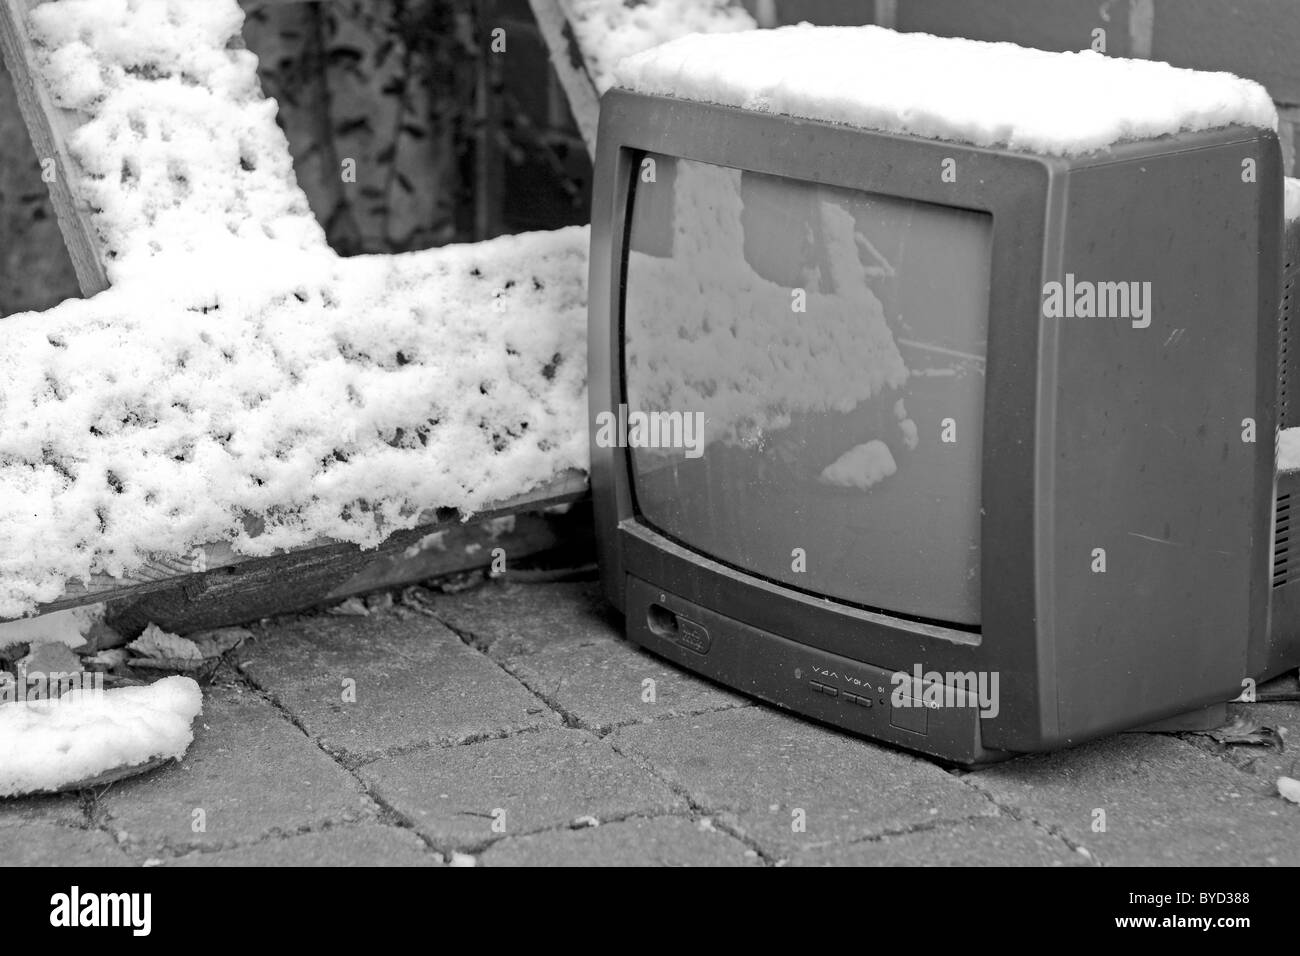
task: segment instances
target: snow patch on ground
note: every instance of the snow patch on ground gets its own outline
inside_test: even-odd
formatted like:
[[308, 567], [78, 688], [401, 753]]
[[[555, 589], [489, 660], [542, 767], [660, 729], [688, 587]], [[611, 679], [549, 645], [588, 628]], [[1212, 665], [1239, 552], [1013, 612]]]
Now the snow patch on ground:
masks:
[[896, 472], [897, 468], [895, 461], [887, 445], [880, 440], [872, 440], [866, 443], [858, 445], [846, 452], [821, 472], [820, 480], [824, 483], [839, 487], [866, 490]]
[[150, 685], [97, 692], [89, 690], [75, 691], [59, 699], [11, 703], [0, 706], [0, 797], [25, 793], [56, 790], [119, 767], [135, 766], [157, 757], [181, 758], [192, 741], [191, 721], [201, 712], [201, 693], [198, 684], [188, 677], [169, 677]]
[[613, 84], [612, 68], [621, 59], [672, 39], [696, 32], [730, 32], [756, 29], [758, 23], [734, 0], [588, 0], [561, 0], [575, 33], [595, 86], [601, 94]]
[[897, 32], [877, 27], [817, 27], [803, 24], [770, 30], [685, 36], [625, 59], [615, 67], [616, 85], [642, 92], [844, 124], [868, 129], [1053, 155], [1080, 155], [1127, 141], [1238, 124], [1276, 130], [1277, 112], [1263, 85], [1228, 74], [1179, 69], [1162, 62], [1109, 57], [1090, 50], [1061, 54], [997, 43]]

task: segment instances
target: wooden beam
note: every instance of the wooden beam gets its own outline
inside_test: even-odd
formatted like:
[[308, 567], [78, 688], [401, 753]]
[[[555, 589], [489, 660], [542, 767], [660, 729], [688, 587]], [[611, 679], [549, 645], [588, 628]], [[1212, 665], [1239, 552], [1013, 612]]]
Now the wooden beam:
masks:
[[27, 15], [38, 0], [0, 0], [0, 50], [12, 79], [21, 111], [48, 186], [53, 206], [83, 294], [90, 297], [109, 286], [103, 262], [102, 249], [90, 221], [91, 210], [73, 191], [76, 168], [67, 147], [68, 137], [81, 121], [77, 113], [56, 106], [39, 76], [35, 51], [27, 27]]
[[549, 51], [551, 61], [569, 102], [570, 108], [590, 155], [594, 160], [599, 113], [599, 95], [593, 82], [580, 46], [567, 16], [558, 0], [528, 0], [541, 33]]
[[563, 514], [530, 513], [466, 522], [453, 521], [430, 531], [428, 527], [398, 534], [374, 552], [338, 545], [249, 562], [189, 579], [184, 584], [108, 603], [106, 622], [125, 639], [136, 637], [150, 622], [169, 632], [183, 634], [252, 622], [263, 618], [328, 605], [356, 595], [385, 590], [449, 574], [491, 567], [498, 554], [503, 560], [502, 576], [508, 579], [526, 559], [545, 552], [561, 552], [570, 565], [594, 563], [594, 545], [589, 508], [576, 507]]
[[[418, 528], [396, 533], [378, 550], [366, 551], [355, 545], [322, 539], [302, 548], [278, 552], [268, 557], [254, 557], [235, 552], [228, 542], [215, 543], [200, 549], [191, 556], [162, 556], [125, 578], [96, 575], [86, 582], [71, 582], [61, 598], [39, 607], [38, 614], [87, 604], [133, 597], [181, 585], [189, 587], [194, 595], [202, 593], [215, 580], [245, 566], [279, 576], [291, 586], [294, 574], [345, 556], [360, 557], [353, 570], [358, 571], [374, 557], [397, 548], [406, 548], [429, 534], [461, 525], [461, 518], [455, 511], [427, 511]], [[527, 493], [489, 506], [473, 517], [477, 521], [526, 512], [533, 512], [579, 500], [588, 493], [585, 473], [571, 471]]]

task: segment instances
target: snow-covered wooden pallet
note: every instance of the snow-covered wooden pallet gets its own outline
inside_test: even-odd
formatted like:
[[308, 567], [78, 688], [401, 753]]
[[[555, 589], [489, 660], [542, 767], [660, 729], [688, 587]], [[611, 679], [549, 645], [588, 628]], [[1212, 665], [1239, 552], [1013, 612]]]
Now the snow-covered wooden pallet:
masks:
[[[610, 71], [617, 58], [685, 33], [773, 26], [775, 8], [771, 0], [663, 0], [651, 5], [642, 0], [528, 0], [578, 127], [590, 153], [594, 156], [600, 96], [611, 83]], [[751, 7], [764, 22], [759, 23], [750, 14]]]
[[[475, 504], [470, 524], [438, 500], [420, 513], [417, 526], [389, 535], [376, 550], [322, 536], [253, 557], [228, 540], [193, 546], [181, 554], [161, 549], [117, 574], [68, 575], [63, 595], [35, 602], [37, 613], [94, 602], [152, 595], [175, 629], [223, 624], [301, 607], [312, 599], [334, 600], [364, 590], [488, 564], [495, 548], [501, 548], [511, 561], [560, 544], [553, 521], [539, 513], [578, 500], [586, 494], [586, 473], [569, 466], [523, 493]], [[141, 265], [140, 257], [124, 263], [122, 252], [128, 238], [113, 217], [118, 196], [104, 197], [118, 177], [87, 176], [84, 151], [78, 158], [73, 137], [96, 119], [93, 109], [68, 108], [68, 91], [96, 80], [92, 69], [66, 83], [60, 100], [45, 81], [51, 73], [84, 67], [69, 50], [75, 38], [56, 48], [62, 25], [46, 19], [44, 42], [33, 30], [33, 12], [44, 0], [0, 0], [0, 41], [84, 295], [116, 295], [119, 278]], [[259, 188], [284, 193], [274, 221], [251, 224], [274, 240], [285, 234], [314, 256], [324, 239], [310, 215], [293, 180], [288, 154], [272, 123], [253, 133], [268, 140], [276, 169], [259, 179]], [[393, 267], [353, 260], [336, 267], [322, 258], [310, 260], [327, 271], [355, 265], [362, 284], [383, 281], [402, 287], [427, 275], [434, 280], [448, 273], [448, 262], [469, 269], [475, 257], [468, 252], [457, 258], [416, 262], [409, 257]], [[210, 35], [219, 34], [221, 17], [239, 22], [234, 0], [192, 0], [193, 6], [180, 14], [196, 21], [182, 26]], [[254, 79], [252, 95], [238, 81], [213, 88], [213, 98], [239, 97], [238, 102], [217, 104], [261, 119], [266, 112]], [[186, 236], [183, 204], [174, 202], [147, 221], [155, 232], [138, 243], [159, 252], [159, 229]], [[252, 69], [227, 52], [242, 47], [236, 30], [213, 45], [209, 62], [229, 54], [234, 68]], [[57, 15], [98, 17], [100, 12], [70, 1], [59, 5]], [[123, 196], [129, 187], [139, 194], [148, 171], [130, 170], [135, 178], [127, 184], [128, 161], [122, 161]], [[197, 208], [189, 212], [196, 235], [211, 225], [212, 209]], [[378, 314], [411, 306], [399, 296], [379, 299]], [[261, 518], [244, 519], [245, 540], [259, 537]], [[11, 335], [31, 332], [17, 319], [10, 324]], [[152, 78], [137, 67], [130, 83]], [[178, 68], [178, 77], [191, 87], [196, 80]], [[132, 124], [153, 123], [153, 117], [132, 116]], [[283, 168], [286, 184], [276, 184], [275, 175]], [[579, 422], [569, 404], [563, 414]], [[183, 170], [178, 177], [185, 186], [190, 172]], [[564, 278], [579, 268], [566, 264]], [[561, 253], [575, 242], [566, 236]], [[243, 200], [243, 186], [230, 192]], [[194, 614], [186, 603], [203, 604]], [[484, 306], [502, 304], [485, 296]], [[579, 312], [569, 300], [567, 312]], [[359, 324], [374, 317], [358, 315]], [[178, 51], [182, 62], [190, 53]]]

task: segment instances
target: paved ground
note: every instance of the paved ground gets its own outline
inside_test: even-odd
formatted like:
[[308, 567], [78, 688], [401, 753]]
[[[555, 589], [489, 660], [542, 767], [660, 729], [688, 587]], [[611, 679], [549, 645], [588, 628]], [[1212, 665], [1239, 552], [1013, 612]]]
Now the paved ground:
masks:
[[[195, 743], [182, 763], [99, 791], [54, 798], [0, 801], [0, 862], [30, 864], [67, 863], [139, 865], [350, 864], [938, 864], [1300, 864], [1300, 808], [1276, 796], [1277, 774], [1297, 775], [1297, 754], [1252, 747], [1218, 748], [1205, 737], [1129, 733], [1063, 754], [1023, 759], [966, 774], [785, 715], [682, 673], [623, 642], [590, 583], [490, 584], [456, 595], [416, 592], [425, 599], [354, 618], [323, 613], [266, 623], [208, 687]], [[1300, 702], [1234, 708], [1299, 740]]]

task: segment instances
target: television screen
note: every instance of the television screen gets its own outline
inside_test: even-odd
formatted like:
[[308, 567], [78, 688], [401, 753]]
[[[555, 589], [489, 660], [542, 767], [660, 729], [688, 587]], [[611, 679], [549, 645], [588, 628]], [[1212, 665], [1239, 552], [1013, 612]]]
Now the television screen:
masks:
[[986, 213], [838, 188], [649, 153], [636, 170], [627, 240], [623, 335], [627, 428], [634, 504], [641, 520], [690, 549], [778, 583], [855, 605], [974, 630], [980, 625], [981, 443], [986, 370], [992, 217]]

